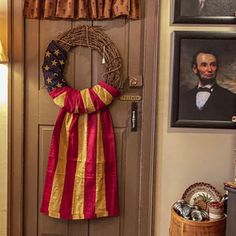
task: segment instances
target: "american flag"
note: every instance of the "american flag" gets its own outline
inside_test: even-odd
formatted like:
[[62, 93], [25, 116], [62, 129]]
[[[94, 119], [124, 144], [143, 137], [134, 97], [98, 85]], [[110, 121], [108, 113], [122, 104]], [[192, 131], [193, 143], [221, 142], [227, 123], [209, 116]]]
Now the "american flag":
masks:
[[66, 52], [57, 43], [53, 41], [49, 45], [46, 51], [43, 67], [43, 72], [46, 86], [53, 100], [60, 108], [53, 132], [48, 159], [48, 163], [42, 200], [41, 212], [55, 218], [72, 219], [89, 219], [108, 216], [116, 216], [119, 212], [118, 206], [117, 191], [116, 150], [114, 133], [111, 116], [107, 106], [112, 102], [114, 97], [119, 96], [119, 90], [109, 85], [102, 81], [98, 84], [92, 87], [81, 90], [77, 90], [68, 86], [63, 78], [63, 71], [66, 59]]

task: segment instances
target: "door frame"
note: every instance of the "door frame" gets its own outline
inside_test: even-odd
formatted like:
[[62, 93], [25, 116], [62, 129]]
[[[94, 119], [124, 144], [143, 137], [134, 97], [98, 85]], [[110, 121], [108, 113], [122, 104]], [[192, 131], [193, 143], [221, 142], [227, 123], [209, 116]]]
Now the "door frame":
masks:
[[[143, 97], [143, 117], [141, 139], [141, 155], [140, 172], [141, 176], [140, 187], [140, 204], [139, 223], [140, 221], [138, 236], [154, 236], [155, 202], [155, 191], [156, 193], [155, 184], [157, 175], [156, 174], [156, 143], [157, 135], [156, 137], [157, 123], [157, 93], [158, 77], [159, 35], [159, 20], [160, 0], [142, 0], [142, 14], [140, 15], [147, 16], [143, 19], [144, 29], [144, 55], [143, 76], [144, 80]], [[152, 45], [151, 47], [147, 47], [147, 45]]]
[[[155, 189], [156, 169], [156, 141], [157, 97], [158, 61], [159, 49], [158, 51], [159, 39], [159, 4], [160, 0], [143, 0], [141, 3], [141, 16], [146, 16], [145, 18], [141, 17], [144, 30], [143, 35], [145, 44], [153, 47], [144, 47], [143, 75], [144, 79], [143, 96], [143, 108], [142, 123], [141, 140], [140, 185], [139, 223], [138, 236], [152, 236], [154, 232]], [[9, 116], [9, 158], [8, 181], [8, 236], [23, 236], [23, 230], [24, 226], [23, 217], [23, 198], [24, 180], [23, 176], [24, 166], [24, 77], [24, 25], [23, 10], [24, 0], [11, 0], [10, 3], [10, 49], [10, 69]]]
[[9, 142], [8, 147], [8, 211], [7, 234], [9, 236], [23, 236], [23, 180], [24, 148], [24, 27], [23, 8], [24, 0], [8, 0], [9, 8], [9, 59], [10, 63], [9, 68], [10, 68], [9, 79], [9, 101], [8, 138]]

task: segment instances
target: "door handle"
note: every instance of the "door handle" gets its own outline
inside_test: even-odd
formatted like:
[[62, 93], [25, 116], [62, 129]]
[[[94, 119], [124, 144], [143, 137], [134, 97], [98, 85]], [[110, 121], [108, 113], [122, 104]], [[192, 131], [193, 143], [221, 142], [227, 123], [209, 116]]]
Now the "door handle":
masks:
[[142, 87], [143, 85], [143, 76], [141, 75], [130, 75], [129, 78], [129, 87], [131, 88], [135, 88]]
[[137, 131], [137, 127], [138, 111], [138, 106], [137, 102], [132, 102], [131, 107], [131, 132], [135, 132]]

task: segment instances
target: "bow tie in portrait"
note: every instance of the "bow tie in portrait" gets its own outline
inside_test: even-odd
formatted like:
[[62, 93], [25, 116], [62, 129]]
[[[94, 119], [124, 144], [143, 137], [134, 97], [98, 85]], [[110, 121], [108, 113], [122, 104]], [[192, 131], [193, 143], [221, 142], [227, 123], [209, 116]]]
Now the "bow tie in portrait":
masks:
[[211, 93], [213, 89], [211, 88], [203, 87], [199, 87], [198, 89], [197, 87], [197, 92], [203, 91]]

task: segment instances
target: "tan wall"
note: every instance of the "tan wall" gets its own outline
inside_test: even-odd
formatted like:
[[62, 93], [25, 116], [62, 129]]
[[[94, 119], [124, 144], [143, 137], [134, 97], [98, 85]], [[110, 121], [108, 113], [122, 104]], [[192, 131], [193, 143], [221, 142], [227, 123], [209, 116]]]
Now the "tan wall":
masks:
[[[7, 71], [6, 66], [0, 65], [0, 121], [0, 236], [6, 236], [6, 231], [7, 209], [7, 111], [6, 98], [7, 92], [6, 82], [7, 78], [5, 78]], [[0, 0], [0, 40], [2, 41], [5, 51], [7, 47], [7, 1]]]
[[0, 3], [0, 40], [2, 41], [4, 49], [6, 50], [7, 46], [7, 32], [8, 34], [7, 27], [7, 0], [1, 0]]
[[180, 198], [183, 192], [187, 187], [195, 182], [204, 181], [214, 185], [219, 191], [223, 193], [223, 182], [229, 180], [233, 180], [234, 170], [234, 158], [236, 158], [234, 151], [236, 147], [236, 135], [234, 130], [207, 129], [175, 128], [170, 128], [169, 124], [170, 112], [169, 106], [171, 94], [170, 85], [171, 81], [171, 33], [175, 30], [221, 31], [232, 31], [236, 29], [229, 26], [202, 25], [200, 26], [195, 25], [187, 26], [173, 26], [170, 22], [170, 15], [171, 1], [161, 0], [161, 5], [160, 48], [159, 79], [158, 116], [157, 166], [156, 199], [156, 213], [155, 236], [168, 236], [168, 231], [171, 205]]
[[6, 234], [6, 226], [7, 206], [7, 184], [6, 186], [7, 180], [7, 140], [7, 127], [6, 106], [4, 106], [0, 104], [0, 153], [1, 153], [0, 158], [0, 207], [0, 236], [5, 236]]

